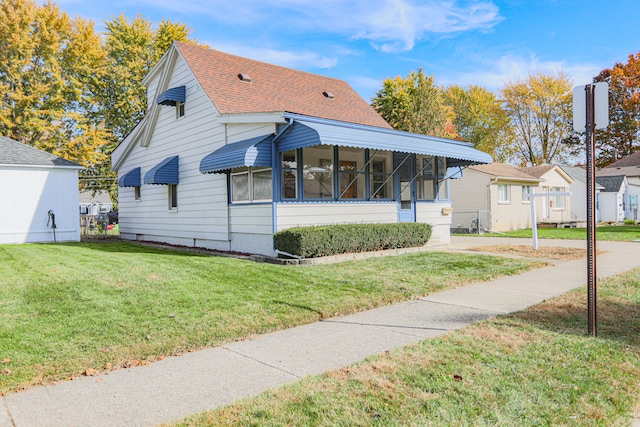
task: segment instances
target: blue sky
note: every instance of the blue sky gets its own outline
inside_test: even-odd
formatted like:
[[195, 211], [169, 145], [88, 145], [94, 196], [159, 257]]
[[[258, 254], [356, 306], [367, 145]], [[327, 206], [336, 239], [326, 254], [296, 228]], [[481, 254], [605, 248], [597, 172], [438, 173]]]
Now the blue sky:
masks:
[[57, 4], [72, 16], [78, 15], [94, 20], [99, 31], [103, 30], [103, 22], [122, 12], [131, 18], [139, 14], [155, 23], [164, 18], [187, 24], [192, 30], [192, 36], [218, 50], [344, 80], [351, 84], [367, 101], [378, 91], [385, 77], [403, 76], [421, 67], [440, 84], [479, 85], [497, 91], [507, 82], [524, 78], [529, 73], [543, 71], [565, 71], [576, 85], [588, 83], [601, 70], [627, 60], [629, 54], [640, 52], [640, 0], [454, 0], [440, 1], [418, 0], [172, 0], [116, 0], [93, 2], [82, 0], [58, 0]]

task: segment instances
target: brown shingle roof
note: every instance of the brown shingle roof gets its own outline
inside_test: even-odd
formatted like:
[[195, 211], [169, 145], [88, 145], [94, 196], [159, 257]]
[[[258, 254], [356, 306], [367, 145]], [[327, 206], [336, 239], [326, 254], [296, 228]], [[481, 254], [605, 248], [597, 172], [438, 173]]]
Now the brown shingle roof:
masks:
[[546, 173], [556, 167], [555, 165], [538, 165], [540, 166], [524, 167], [518, 168], [522, 171], [530, 175], [540, 178]]
[[[199, 83], [221, 114], [268, 112], [287, 112], [334, 120], [386, 128], [390, 128], [389, 124], [344, 81], [286, 68], [232, 55], [187, 43], [176, 42], [176, 46], [196, 77]], [[248, 75], [252, 81], [246, 82], [238, 78], [238, 74]], [[323, 92], [334, 94], [334, 99], [326, 98]]]
[[533, 176], [523, 171], [519, 168], [514, 166], [503, 163], [493, 163], [489, 164], [485, 164], [481, 165], [471, 166], [468, 168], [475, 170], [497, 177], [510, 178], [525, 179], [529, 179], [533, 181], [541, 181], [538, 177]]
[[636, 151], [636, 152], [629, 155], [607, 166], [606, 168], [626, 167], [635, 166], [640, 166], [640, 151]]

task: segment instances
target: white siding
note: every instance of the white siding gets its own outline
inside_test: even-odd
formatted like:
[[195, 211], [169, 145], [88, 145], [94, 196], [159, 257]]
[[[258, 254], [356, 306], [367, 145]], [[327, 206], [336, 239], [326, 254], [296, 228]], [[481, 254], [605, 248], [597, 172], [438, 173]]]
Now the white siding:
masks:
[[489, 199], [489, 192], [488, 187], [490, 180], [489, 176], [483, 173], [475, 171], [471, 169], [464, 169], [462, 179], [449, 179], [451, 206], [453, 210], [452, 219], [452, 229], [468, 229], [473, 219], [478, 217], [478, 210], [490, 210]]
[[284, 203], [277, 205], [277, 230], [280, 231], [289, 228], [299, 226], [322, 225], [352, 223], [392, 223], [398, 221], [398, 203], [392, 202], [388, 203], [306, 203], [302, 204]]
[[56, 235], [56, 241], [80, 241], [78, 174], [77, 170], [57, 168], [6, 167], [2, 166], [0, 170], [0, 243], [52, 242], [54, 238], [52, 229], [47, 224], [49, 219], [48, 210], [54, 211], [57, 228]]
[[437, 245], [441, 244], [448, 245], [450, 242], [450, 231], [452, 216], [448, 212], [451, 208], [450, 203], [418, 203], [416, 206], [416, 218], [417, 222], [426, 223], [432, 225], [432, 235], [429, 241], [428, 245]]
[[160, 106], [157, 124], [148, 147], [135, 146], [119, 167], [119, 176], [140, 165], [142, 177], [153, 167], [167, 157], [179, 155], [178, 209], [171, 212], [168, 207], [168, 188], [164, 185], [142, 185], [140, 201], [134, 200], [134, 188], [119, 188], [119, 219], [121, 236], [126, 239], [149, 240], [230, 251], [230, 237], [226, 174], [201, 174], [198, 167], [202, 158], [229, 142], [234, 142], [251, 137], [273, 133], [275, 129], [275, 124], [229, 125], [220, 124], [216, 120], [216, 111], [183, 61], [179, 57], [168, 87], [186, 85], [185, 116], [178, 119], [174, 107]]

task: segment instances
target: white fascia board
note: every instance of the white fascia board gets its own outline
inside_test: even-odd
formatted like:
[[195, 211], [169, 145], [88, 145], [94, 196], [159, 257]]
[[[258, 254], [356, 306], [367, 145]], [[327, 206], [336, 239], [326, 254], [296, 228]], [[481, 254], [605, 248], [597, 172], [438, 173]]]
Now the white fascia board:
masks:
[[0, 168], [15, 169], [41, 169], [58, 170], [62, 169], [79, 171], [86, 169], [82, 166], [75, 166], [53, 165], [43, 165], [21, 164], [0, 164]]
[[247, 113], [225, 114], [220, 115], [216, 120], [220, 123], [226, 124], [251, 123], [279, 123], [283, 124], [287, 122], [284, 117], [284, 112], [260, 112], [258, 113]]
[[122, 163], [126, 158], [135, 146], [146, 125], [146, 120], [147, 116], [145, 116], [142, 120], [132, 131], [114, 150], [111, 155], [111, 170], [117, 171]]

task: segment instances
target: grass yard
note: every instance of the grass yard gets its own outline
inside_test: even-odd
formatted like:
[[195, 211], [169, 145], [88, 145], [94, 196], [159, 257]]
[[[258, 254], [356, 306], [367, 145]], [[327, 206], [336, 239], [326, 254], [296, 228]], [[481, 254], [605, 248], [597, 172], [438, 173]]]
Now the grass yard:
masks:
[[315, 321], [322, 318], [354, 312], [502, 275], [514, 274], [535, 267], [531, 261], [484, 256], [429, 252], [327, 265], [296, 267], [279, 266], [149, 247], [118, 241], [105, 241], [67, 244], [16, 245], [0, 246], [0, 393], [105, 370], [144, 364], [161, 358], [254, 335]]
[[[596, 239], [606, 241], [631, 241], [640, 239], [640, 226], [624, 226], [600, 226], [596, 228]], [[550, 228], [538, 228], [538, 237], [542, 239], [563, 239], [586, 240], [586, 228], [566, 228], [562, 229]], [[532, 237], [532, 229], [524, 229], [498, 233], [485, 233], [483, 237], [505, 237], [528, 238]], [[470, 236], [468, 233], [466, 236]]]
[[264, 393], [256, 398], [192, 417], [178, 424], [192, 426], [281, 426], [298, 425], [321, 426], [361, 426], [418, 425], [441, 426], [628, 426], [636, 413], [640, 387], [640, 269], [600, 282], [598, 299], [599, 337], [595, 339], [586, 335], [586, 289], [580, 290], [549, 300], [518, 313], [475, 324], [464, 329], [383, 355], [375, 356], [355, 365], [318, 376], [306, 378], [295, 384]]

